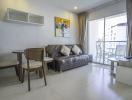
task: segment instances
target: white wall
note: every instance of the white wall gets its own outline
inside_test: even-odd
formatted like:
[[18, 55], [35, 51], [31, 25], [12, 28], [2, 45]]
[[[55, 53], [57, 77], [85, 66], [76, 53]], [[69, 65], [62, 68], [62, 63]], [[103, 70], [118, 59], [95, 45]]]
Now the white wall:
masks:
[[[78, 22], [77, 15], [73, 13], [63, 10], [53, 6], [46, 3], [42, 0], [0, 0], [0, 40], [0, 53], [4, 53], [13, 51], [14, 50], [24, 49], [30, 47], [38, 47], [49, 44], [69, 44], [78, 43]], [[39, 26], [23, 24], [10, 23], [3, 21], [7, 8], [11, 8], [24, 11], [33, 13], [41, 15], [45, 16], [44, 17], [44, 26]], [[55, 37], [54, 24], [54, 17], [56, 16], [69, 19], [71, 20], [71, 24], [70, 33], [73, 35], [69, 38], [59, 37]]]
[[89, 12], [89, 20], [93, 20], [102, 18], [114, 15], [126, 12], [126, 0], [118, 0], [118, 2], [116, 1], [110, 4], [104, 5], [103, 4], [101, 8], [101, 5], [98, 10], [97, 8], [94, 10]]

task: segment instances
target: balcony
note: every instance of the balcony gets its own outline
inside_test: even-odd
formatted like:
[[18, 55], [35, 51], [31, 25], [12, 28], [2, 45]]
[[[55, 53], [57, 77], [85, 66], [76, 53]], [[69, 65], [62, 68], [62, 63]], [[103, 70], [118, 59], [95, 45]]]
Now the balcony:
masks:
[[94, 62], [106, 64], [108, 64], [109, 66], [110, 62], [108, 59], [108, 58], [113, 57], [121, 57], [121, 58], [126, 56], [126, 43], [128, 42], [124, 41], [104, 41], [106, 42], [102, 41], [96, 41], [96, 56], [94, 60], [93, 58]]

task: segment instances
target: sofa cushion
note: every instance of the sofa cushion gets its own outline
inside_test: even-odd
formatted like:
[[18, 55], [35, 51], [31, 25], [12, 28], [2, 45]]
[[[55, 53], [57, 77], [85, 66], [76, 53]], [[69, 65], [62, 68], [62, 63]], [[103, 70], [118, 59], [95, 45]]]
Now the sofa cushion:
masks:
[[55, 60], [58, 65], [58, 66], [62, 66], [65, 67], [63, 66], [73, 65], [71, 64], [76, 61], [74, 61], [75, 59], [73, 58], [77, 55], [70, 55], [70, 56], [56, 57]]
[[82, 54], [82, 50], [76, 45], [74, 45], [72, 49], [73, 53], [77, 55]]
[[59, 45], [48, 45], [46, 48], [46, 52], [48, 55], [48, 56], [53, 58], [61, 56], [63, 56], [59, 53], [61, 49], [61, 46]]
[[63, 55], [68, 56], [69, 56], [71, 51], [68, 47], [63, 45], [61, 48], [61, 51], [60, 51]]
[[[71, 50], [72, 50], [73, 45], [64, 45], [66, 46]], [[70, 53], [70, 55], [74, 55], [72, 51]]]
[[88, 55], [70, 55], [70, 56], [56, 57], [55, 59], [58, 63], [59, 65], [63, 65], [64, 66], [70, 64], [70, 65], [78, 63], [88, 62]]

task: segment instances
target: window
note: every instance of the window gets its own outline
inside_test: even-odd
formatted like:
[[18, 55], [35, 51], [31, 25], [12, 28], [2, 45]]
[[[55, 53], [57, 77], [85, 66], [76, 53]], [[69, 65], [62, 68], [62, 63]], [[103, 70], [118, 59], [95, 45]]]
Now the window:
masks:
[[[109, 64], [110, 63], [108, 59], [108, 58], [113, 57], [124, 57], [126, 53], [126, 45], [127, 37], [126, 35], [127, 31], [127, 27], [126, 25], [127, 21], [126, 14], [118, 14], [120, 15], [116, 15], [100, 19], [89, 21], [89, 53], [93, 55], [93, 61], [99, 63], [105, 64]], [[118, 49], [120, 48], [121, 50]]]

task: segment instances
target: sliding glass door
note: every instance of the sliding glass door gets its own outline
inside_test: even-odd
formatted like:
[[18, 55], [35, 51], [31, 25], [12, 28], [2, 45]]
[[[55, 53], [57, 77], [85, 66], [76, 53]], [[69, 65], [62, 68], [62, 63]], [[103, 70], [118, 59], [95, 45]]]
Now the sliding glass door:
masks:
[[90, 32], [89, 37], [89, 53], [93, 55], [93, 60], [94, 62], [103, 63], [103, 55], [104, 47], [103, 49], [104, 44], [103, 46], [104, 40], [104, 18], [96, 20], [94, 20], [89, 22], [89, 34]]
[[120, 14], [118, 15], [112, 16], [100, 19], [89, 21], [89, 53], [93, 55], [93, 62], [105, 64], [110, 64], [108, 58], [113, 57], [124, 57], [126, 53], [126, 46], [127, 36], [126, 38], [127, 30], [126, 22], [127, 22], [126, 14]]

